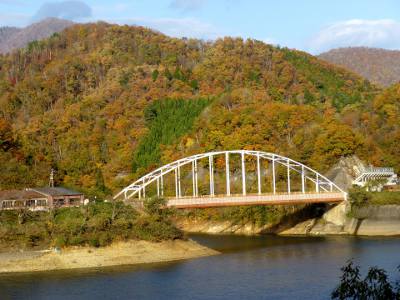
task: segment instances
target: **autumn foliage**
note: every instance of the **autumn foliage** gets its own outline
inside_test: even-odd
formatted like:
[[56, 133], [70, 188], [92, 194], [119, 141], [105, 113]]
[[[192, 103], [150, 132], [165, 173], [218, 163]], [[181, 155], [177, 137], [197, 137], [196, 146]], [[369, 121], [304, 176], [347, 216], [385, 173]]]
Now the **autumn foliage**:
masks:
[[[399, 117], [399, 87], [394, 87], [383, 93], [376, 87], [360, 77], [322, 61], [306, 53], [272, 46], [259, 41], [236, 38], [224, 38], [211, 43], [192, 39], [177, 39], [143, 28], [98, 23], [74, 26], [43, 41], [31, 43], [28, 47], [5, 56], [0, 56], [0, 164], [4, 170], [0, 174], [0, 188], [16, 187], [47, 184], [50, 167], [56, 169], [56, 183], [72, 187], [94, 194], [109, 194], [131, 180], [133, 172], [142, 173], [162, 163], [189, 154], [218, 149], [253, 149], [277, 152], [311, 165], [321, 171], [327, 170], [341, 156], [356, 154], [377, 165], [388, 165], [400, 168], [396, 147], [400, 140]], [[172, 117], [163, 117], [162, 125], [154, 129], [144, 113], [164, 98], [182, 103], [170, 106]], [[139, 154], [145, 150], [144, 141], [152, 139], [157, 137], [157, 153], [149, 155], [144, 164]], [[177, 133], [168, 138], [161, 137], [165, 128], [175, 130], [173, 124], [180, 124]], [[189, 118], [187, 112], [188, 107], [191, 113]]]

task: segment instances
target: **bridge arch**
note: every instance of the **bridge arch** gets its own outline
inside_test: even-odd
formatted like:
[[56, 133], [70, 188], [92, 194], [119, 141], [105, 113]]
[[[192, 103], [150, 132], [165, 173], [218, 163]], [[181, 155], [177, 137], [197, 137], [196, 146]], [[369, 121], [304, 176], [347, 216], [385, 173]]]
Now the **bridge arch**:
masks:
[[143, 176], [117, 193], [113, 198], [116, 199], [128, 200], [136, 196], [140, 199], [146, 197], [146, 187], [153, 183], [157, 183], [157, 196], [164, 196], [164, 186], [163, 177], [174, 171], [175, 177], [175, 198], [180, 199], [188, 196], [182, 195], [181, 188], [181, 168], [191, 164], [192, 190], [193, 194], [189, 197], [194, 198], [204, 197], [199, 195], [198, 186], [198, 162], [203, 159], [208, 159], [209, 171], [209, 197], [216, 197], [215, 191], [214, 172], [214, 158], [220, 156], [225, 156], [225, 193], [224, 197], [232, 197], [230, 183], [230, 156], [235, 154], [241, 156], [242, 197], [248, 196], [246, 185], [246, 175], [245, 160], [248, 155], [256, 159], [257, 189], [257, 196], [263, 195], [261, 181], [260, 160], [268, 160], [272, 167], [272, 196], [281, 192], [277, 190], [276, 179], [276, 166], [284, 166], [287, 171], [287, 188], [285, 193], [289, 195], [292, 193], [291, 188], [291, 175], [293, 171], [301, 176], [301, 191], [296, 194], [306, 194], [311, 192], [306, 189], [306, 182], [312, 182], [315, 188], [311, 193], [319, 195], [326, 193], [331, 193], [340, 194], [342, 200], [346, 200], [346, 193], [332, 181], [313, 169], [301, 163], [287, 157], [277, 154], [268, 152], [248, 150], [228, 150], [203, 153], [194, 155], [180, 159], [165, 165]]

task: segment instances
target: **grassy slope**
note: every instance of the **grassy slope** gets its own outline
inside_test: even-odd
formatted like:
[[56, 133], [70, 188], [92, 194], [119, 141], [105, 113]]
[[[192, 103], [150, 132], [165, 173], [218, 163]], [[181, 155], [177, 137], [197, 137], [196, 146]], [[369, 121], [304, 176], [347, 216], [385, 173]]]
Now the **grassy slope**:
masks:
[[392, 192], [385, 191], [381, 192], [375, 192], [371, 193], [371, 198], [368, 203], [368, 204], [377, 205], [400, 205], [400, 192]]

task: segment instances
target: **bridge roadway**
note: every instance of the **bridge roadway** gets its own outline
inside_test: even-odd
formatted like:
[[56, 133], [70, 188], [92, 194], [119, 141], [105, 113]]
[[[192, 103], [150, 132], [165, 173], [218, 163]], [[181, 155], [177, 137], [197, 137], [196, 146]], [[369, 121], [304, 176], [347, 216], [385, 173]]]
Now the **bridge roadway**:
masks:
[[[228, 196], [227, 195], [205, 196], [196, 197], [166, 198], [168, 207], [172, 207], [181, 209], [188, 208], [204, 208], [219, 207], [234, 206], [257, 205], [292, 205], [318, 203], [336, 203], [344, 201], [346, 197], [343, 193], [339, 192], [309, 193], [298, 193], [292, 192], [294, 193], [260, 194], [262, 195], [254, 194], [250, 194], [244, 195], [240, 194]], [[143, 200], [137, 200], [129, 201], [130, 203], [142, 206], [143, 204]]]

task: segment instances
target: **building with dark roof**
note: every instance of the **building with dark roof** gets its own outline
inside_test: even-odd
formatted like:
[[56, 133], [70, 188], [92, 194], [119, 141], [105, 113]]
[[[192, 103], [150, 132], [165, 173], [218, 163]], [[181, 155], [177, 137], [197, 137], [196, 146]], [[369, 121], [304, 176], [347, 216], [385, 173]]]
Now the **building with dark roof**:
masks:
[[23, 190], [10, 190], [0, 191], [0, 209], [19, 209], [42, 210], [46, 210], [52, 208], [74, 206], [78, 206], [84, 203], [84, 196], [82, 193], [60, 187], [46, 187], [42, 188], [30, 188]]

